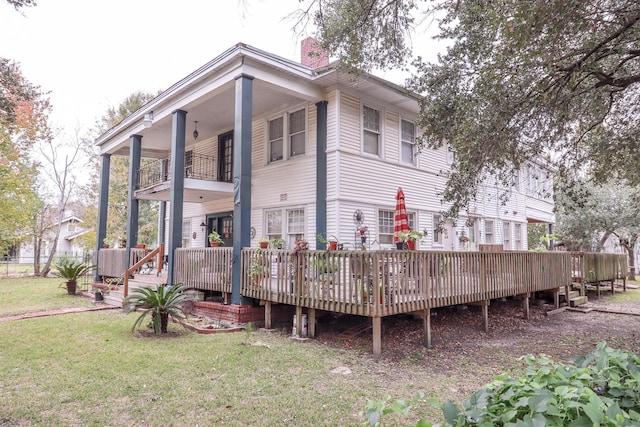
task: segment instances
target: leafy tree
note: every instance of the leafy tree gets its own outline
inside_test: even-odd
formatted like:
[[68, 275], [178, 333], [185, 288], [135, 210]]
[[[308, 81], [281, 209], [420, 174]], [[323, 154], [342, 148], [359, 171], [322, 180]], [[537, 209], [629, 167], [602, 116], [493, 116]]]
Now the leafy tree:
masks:
[[452, 217], [469, 206], [482, 182], [490, 177], [510, 189], [513, 173], [532, 159], [547, 158], [558, 166], [559, 174], [572, 178], [577, 170], [588, 168], [596, 180], [605, 181], [614, 172], [632, 184], [640, 183], [640, 149], [639, 145], [640, 123], [637, 119], [640, 91], [640, 4], [635, 0], [578, 1], [574, 0], [530, 1], [435, 0], [431, 1], [401, 0], [391, 2], [383, 0], [312, 0], [300, 17], [315, 20], [322, 45], [341, 59], [345, 65], [369, 69], [375, 66], [401, 66], [409, 57], [407, 45], [416, 22], [410, 18], [422, 13], [439, 21], [439, 41], [448, 43], [448, 48], [435, 63], [426, 63], [417, 57], [415, 61], [416, 71], [409, 88], [425, 95], [418, 124], [423, 132], [420, 147], [437, 148], [449, 143], [455, 151], [457, 160], [442, 196], [450, 204]]
[[0, 250], [4, 253], [10, 247], [26, 236], [33, 223], [35, 214], [41, 205], [36, 192], [36, 165], [28, 156], [30, 147], [37, 141], [49, 139], [47, 119], [50, 108], [48, 100], [38, 87], [33, 85], [24, 78], [17, 63], [0, 57], [0, 194], [2, 209], [0, 209]]
[[611, 236], [617, 238], [619, 245], [624, 248], [628, 256], [629, 272], [628, 280], [635, 280], [635, 259], [634, 254], [636, 245], [640, 236], [640, 210], [638, 206], [640, 199], [640, 188], [628, 186], [623, 183], [612, 183], [605, 185], [596, 185], [589, 183], [584, 183], [579, 186], [581, 191], [586, 197], [578, 203], [572, 198], [558, 194], [557, 217], [558, 221], [557, 232], [562, 238], [563, 242], [572, 250], [583, 250], [600, 251]]

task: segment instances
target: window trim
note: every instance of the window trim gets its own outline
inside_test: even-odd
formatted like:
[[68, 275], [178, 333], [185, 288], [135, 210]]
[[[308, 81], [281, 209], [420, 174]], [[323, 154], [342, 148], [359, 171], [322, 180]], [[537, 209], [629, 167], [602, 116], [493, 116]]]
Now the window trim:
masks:
[[[495, 228], [495, 221], [492, 219], [485, 219], [484, 222], [484, 230], [483, 228], [484, 234], [484, 240], [485, 244], [494, 244]], [[491, 233], [487, 234], [487, 223], [490, 223], [491, 225], [490, 229]], [[491, 237], [489, 241], [487, 239], [487, 235]]]
[[[511, 223], [507, 221], [503, 221], [502, 225], [503, 227], [502, 234], [503, 234], [502, 238], [503, 248], [505, 250], [511, 250], [512, 248], [511, 231]], [[505, 228], [507, 232], [505, 234]]]
[[[360, 114], [361, 136], [361, 153], [365, 155], [380, 158], [382, 158], [383, 148], [384, 119], [385, 115], [384, 109], [373, 103], [361, 102]], [[378, 112], [378, 129], [377, 131], [365, 128], [365, 123], [364, 116], [365, 108], [369, 108]], [[372, 153], [365, 151], [365, 131], [377, 133], [378, 141], [377, 153]]]
[[[415, 121], [406, 119], [400, 116], [399, 125], [399, 131], [400, 153], [400, 163], [407, 165], [417, 166], [417, 158], [416, 141], [418, 130], [417, 126]], [[403, 122], [409, 123], [413, 125], [413, 141], [410, 142], [403, 139]], [[403, 148], [405, 143], [411, 144], [412, 152], [412, 158], [411, 162], [405, 161], [403, 157]]]
[[[381, 207], [376, 209], [377, 238], [381, 245], [393, 245], [394, 230], [390, 233], [381, 233], [382, 228], [380, 223], [381, 217], [381, 212], [389, 212], [392, 214], [392, 218], [395, 217], [395, 208], [392, 209], [390, 208]], [[417, 230], [418, 212], [413, 210], [407, 210], [407, 214], [409, 221], [409, 225], [410, 229]], [[387, 236], [391, 235], [391, 243], [382, 243], [381, 235]], [[411, 221], [412, 216], [413, 217], [413, 221]], [[413, 227], [411, 227], [412, 223], [413, 222]]]
[[[262, 218], [263, 222], [264, 237], [270, 239], [278, 237], [285, 240], [287, 247], [292, 248], [294, 243], [289, 236], [302, 234], [303, 239], [307, 239], [307, 221], [308, 223], [307, 215], [308, 211], [306, 206], [302, 205], [292, 205], [290, 206], [285, 206], [266, 209], [263, 210]], [[302, 211], [302, 233], [292, 233], [289, 229], [289, 212], [293, 211], [298, 210]], [[271, 212], [280, 212], [281, 224], [280, 234], [274, 233], [269, 234], [267, 216]]]
[[[298, 158], [302, 158], [307, 155], [309, 146], [309, 109], [307, 104], [298, 104], [298, 105], [268, 116], [265, 119], [265, 156], [266, 164], [273, 164]], [[282, 119], [282, 159], [271, 160], [271, 143], [277, 139], [270, 140], [270, 123], [278, 119]], [[304, 118], [304, 130], [291, 135], [290, 130], [290, 115], [298, 112], [303, 110]], [[304, 153], [292, 155], [292, 136], [304, 133]]]
[[440, 214], [433, 214], [432, 217], [433, 240], [434, 247], [435, 246], [444, 246], [443, 235], [443, 231], [438, 231], [437, 228], [437, 224], [442, 221], [442, 215]]

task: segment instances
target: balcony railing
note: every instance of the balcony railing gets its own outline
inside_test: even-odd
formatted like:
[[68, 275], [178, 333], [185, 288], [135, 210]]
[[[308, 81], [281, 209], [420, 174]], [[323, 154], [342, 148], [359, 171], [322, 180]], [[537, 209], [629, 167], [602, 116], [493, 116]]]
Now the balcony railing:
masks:
[[[214, 181], [218, 181], [217, 167], [217, 163], [214, 156], [198, 154], [193, 153], [186, 156], [184, 173], [185, 178], [192, 178], [201, 180]], [[167, 158], [148, 163], [138, 170], [137, 189], [147, 188], [170, 180], [171, 160]]]

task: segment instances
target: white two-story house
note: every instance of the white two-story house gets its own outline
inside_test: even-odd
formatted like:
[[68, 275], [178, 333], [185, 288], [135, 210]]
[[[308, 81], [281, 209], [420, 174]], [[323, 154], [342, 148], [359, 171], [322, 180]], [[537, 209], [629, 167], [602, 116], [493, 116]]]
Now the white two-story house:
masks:
[[[242, 247], [256, 246], [258, 238], [283, 238], [291, 248], [298, 239], [306, 239], [312, 248], [324, 248], [315, 236], [336, 236], [342, 243], [360, 244], [357, 227], [367, 225], [366, 249], [393, 248], [395, 196], [400, 186], [404, 191], [410, 228], [426, 233], [419, 250], [475, 250], [480, 243], [501, 244], [509, 250], [527, 250], [527, 222], [554, 223], [552, 181], [543, 165], [533, 164], [519, 175], [506, 205], [497, 197], [501, 189], [487, 185], [468, 216], [438, 228], [445, 207], [437, 196], [445, 186], [444, 173], [456, 159], [448, 149], [416, 151], [415, 140], [420, 131], [416, 124], [420, 97], [397, 85], [368, 73], [353, 74], [328, 61], [326, 54], [307, 55], [315, 47], [313, 39], [303, 40], [301, 64], [240, 43], [227, 50], [168, 89], [96, 140], [102, 154], [102, 167], [97, 248], [106, 234], [110, 156], [124, 155], [131, 157], [129, 215], [127, 242], [132, 248], [137, 240], [137, 212], [139, 199], [162, 201], [160, 238], [166, 245], [170, 277], [173, 252], [179, 247], [205, 247], [210, 230], [217, 230], [238, 257]], [[240, 303], [239, 283], [234, 283], [232, 303]], [[234, 281], [240, 281], [240, 274], [234, 274]]]

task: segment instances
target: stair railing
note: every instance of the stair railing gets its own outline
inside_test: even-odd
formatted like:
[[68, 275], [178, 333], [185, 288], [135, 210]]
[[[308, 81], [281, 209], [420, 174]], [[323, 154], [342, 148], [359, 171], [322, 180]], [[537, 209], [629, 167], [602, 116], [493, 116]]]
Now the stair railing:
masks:
[[124, 275], [124, 286], [123, 293], [125, 298], [128, 296], [129, 278], [131, 274], [139, 269], [147, 262], [151, 260], [154, 256], [158, 255], [157, 266], [157, 272], [158, 276], [162, 271], [163, 262], [162, 258], [164, 254], [164, 245], [162, 242], [157, 248], [151, 251], [131, 267], [125, 270]]

